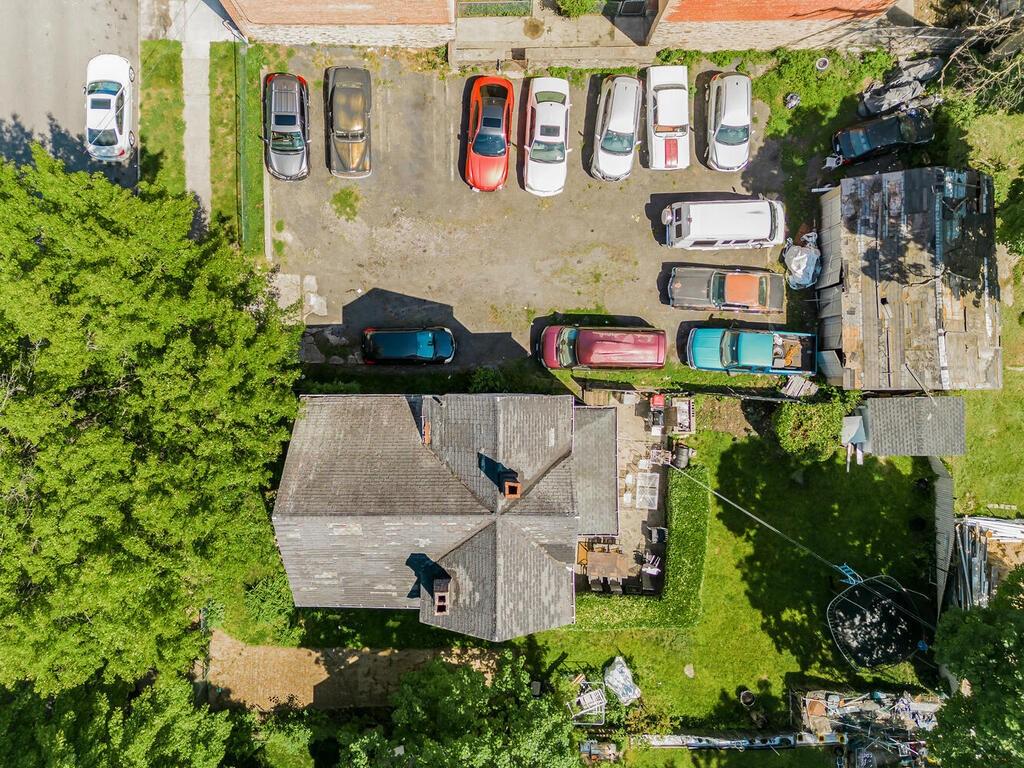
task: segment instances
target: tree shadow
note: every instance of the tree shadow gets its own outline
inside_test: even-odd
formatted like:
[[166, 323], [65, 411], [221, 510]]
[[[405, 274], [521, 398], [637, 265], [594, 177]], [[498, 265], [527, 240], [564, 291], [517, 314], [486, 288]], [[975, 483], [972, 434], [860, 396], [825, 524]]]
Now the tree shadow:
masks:
[[[916, 460], [908, 467], [871, 457], [848, 473], [839, 460], [801, 466], [761, 439], [734, 442], [721, 456], [717, 471], [718, 491], [832, 563], [849, 564], [864, 577], [884, 573], [898, 579], [905, 587], [926, 592], [931, 574], [931, 532], [911, 522], [915, 518], [932, 519], [932, 497], [915, 489], [915, 480], [933, 477], [926, 461]], [[720, 519], [731, 532], [747, 543], [751, 550], [739, 563], [751, 605], [762, 614], [761, 626], [780, 652], [792, 653], [803, 669], [818, 667], [850, 671], [830, 640], [825, 613], [828, 603], [844, 586], [838, 573], [774, 532], [758, 524], [728, 504], [720, 503]], [[766, 452], [773, 455], [773, 461], [764, 461]], [[931, 608], [921, 605], [926, 616]]]
[[[8, 118], [0, 118], [0, 157], [17, 165], [32, 164], [31, 146], [35, 143], [42, 145], [52, 156], [61, 161], [69, 172], [102, 173], [110, 182], [134, 189], [138, 179], [139, 152], [135, 149], [126, 163], [106, 163], [95, 161], [88, 155], [83, 134], [75, 134], [60, 125], [52, 114], [47, 114], [47, 128], [45, 132], [37, 132], [23, 123], [19, 115], [15, 113]], [[153, 157], [158, 169], [161, 157]]]

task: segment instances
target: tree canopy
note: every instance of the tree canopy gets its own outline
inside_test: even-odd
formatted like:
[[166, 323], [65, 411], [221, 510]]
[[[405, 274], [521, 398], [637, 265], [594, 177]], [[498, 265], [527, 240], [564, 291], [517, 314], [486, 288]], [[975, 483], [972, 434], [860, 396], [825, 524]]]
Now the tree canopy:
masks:
[[0, 685], [10, 687], [27, 679], [44, 695], [77, 687], [102, 669], [104, 680], [137, 680], [152, 669], [182, 669], [194, 655], [198, 635], [188, 631], [213, 584], [242, 581], [251, 560], [276, 556], [262, 493], [298, 405], [291, 389], [296, 377], [297, 328], [286, 326], [263, 274], [220, 238], [191, 239], [194, 202], [155, 193], [135, 195], [96, 176], [69, 172], [37, 146], [33, 166], [0, 165], [0, 554]]
[[[394, 698], [389, 732], [380, 729], [363, 731], [343, 747], [341, 764], [358, 768], [397, 768], [408, 765], [411, 756], [421, 768], [567, 768], [578, 765], [578, 758], [573, 747], [573, 730], [566, 708], [553, 696], [534, 697], [530, 689], [530, 680], [522, 658], [505, 653], [489, 685], [482, 673], [469, 667], [435, 661], [421, 670], [406, 674]], [[404, 756], [395, 756], [394, 748], [404, 747]]]
[[987, 768], [1009, 768], [1024, 765], [1024, 568], [1018, 568], [1004, 581], [988, 606], [964, 612], [950, 611], [942, 618], [937, 639], [937, 657], [956, 677], [969, 681], [970, 695], [958, 692], [939, 710], [937, 731], [929, 742], [932, 754], [941, 761], [943, 768], [972, 768], [983, 765]]

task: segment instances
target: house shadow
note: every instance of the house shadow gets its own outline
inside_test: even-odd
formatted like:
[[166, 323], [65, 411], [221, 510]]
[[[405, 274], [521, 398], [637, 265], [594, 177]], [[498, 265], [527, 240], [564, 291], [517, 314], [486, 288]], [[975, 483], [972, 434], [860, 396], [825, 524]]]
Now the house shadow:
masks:
[[[361, 362], [359, 350], [362, 331], [367, 328], [418, 328], [436, 326], [445, 327], [452, 331], [456, 344], [455, 359], [445, 369], [473, 369], [481, 366], [498, 365], [527, 358], [527, 353], [508, 332], [474, 333], [456, 319], [452, 305], [374, 287], [343, 306], [341, 324], [308, 325], [304, 334], [302, 360], [307, 363], [337, 366]], [[386, 368], [402, 371], [422, 370], [427, 366], [390, 365]]]
[[25, 125], [18, 114], [12, 113], [8, 118], [0, 118], [0, 157], [17, 165], [32, 164], [32, 144], [39, 144], [64, 165], [65, 169], [70, 172], [102, 173], [110, 182], [132, 189], [137, 185], [139, 169], [139, 151], [134, 149], [127, 163], [104, 163], [93, 160], [87, 152], [83, 133], [75, 134], [59, 124], [52, 114], [47, 115], [47, 127], [45, 131], [39, 132]]
[[[838, 570], [828, 564], [848, 564], [864, 577], [886, 573], [908, 588], [926, 593], [933, 570], [930, 553], [934, 545], [933, 531], [914, 522], [916, 518], [932, 519], [932, 496], [916, 489], [917, 480], [933, 477], [925, 459], [898, 463], [870, 458], [849, 472], [837, 457], [817, 463], [800, 463], [781, 451], [775, 443], [757, 438], [734, 442], [720, 457], [716, 490], [726, 498], [775, 526], [800, 546], [748, 517], [730, 504], [718, 503], [720, 522], [749, 549], [736, 564], [744, 582], [746, 598], [760, 617], [761, 627], [779, 652], [792, 654], [802, 669], [821, 669], [837, 676], [836, 680], [855, 680], [855, 673], [833, 643], [825, 615], [830, 601], [846, 587]], [[919, 606], [923, 616], [934, 615], [934, 609], [922, 600]]]
[[590, 173], [594, 149], [594, 136], [596, 128], [598, 115], [598, 104], [601, 90], [601, 86], [605, 76], [601, 75], [591, 75], [586, 82], [586, 92], [584, 102], [584, 126], [582, 130], [579, 156], [582, 170], [591, 178], [595, 178]]

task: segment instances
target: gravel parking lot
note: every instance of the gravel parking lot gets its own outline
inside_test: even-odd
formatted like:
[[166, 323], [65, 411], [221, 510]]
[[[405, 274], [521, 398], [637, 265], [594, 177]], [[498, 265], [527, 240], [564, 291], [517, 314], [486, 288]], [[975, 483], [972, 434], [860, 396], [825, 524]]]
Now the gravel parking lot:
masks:
[[[710, 74], [690, 72], [694, 134], [690, 169], [656, 173], [638, 165], [629, 180], [616, 184], [595, 181], [586, 172], [600, 77], [591, 77], [586, 88], [573, 87], [570, 169], [565, 192], [553, 198], [538, 198], [522, 190], [522, 155], [514, 149], [507, 188], [496, 193], [472, 193], [461, 177], [468, 78], [413, 72], [400, 61], [386, 58], [369, 62], [374, 84], [372, 177], [355, 183], [331, 177], [325, 165], [323, 86], [325, 66], [364, 63], [341, 50], [299, 49], [290, 68], [310, 82], [312, 158], [310, 178], [295, 184], [268, 179], [267, 256], [280, 267], [279, 283], [284, 301], [306, 296], [303, 317], [308, 325], [331, 325], [333, 337], [353, 342], [363, 326], [446, 324], [455, 331], [460, 343], [459, 365], [491, 363], [527, 354], [532, 326], [552, 311], [600, 312], [666, 329], [673, 339], [682, 323], [706, 320], [710, 315], [671, 309], [665, 302], [664, 287], [671, 267], [679, 263], [766, 267], [778, 263], [778, 251], [676, 252], [659, 245], [661, 209], [670, 201], [716, 193], [776, 195], [780, 184], [772, 147], [761, 147], [759, 125], [754, 125], [754, 160], [746, 171], [728, 175], [703, 166], [703, 86]], [[517, 127], [521, 143], [526, 83], [517, 79]], [[339, 215], [331, 201], [340, 190], [348, 215]], [[307, 348], [308, 359], [321, 362], [320, 352]], [[755, 103], [762, 124], [768, 109]], [[759, 318], [781, 324], [784, 316]]]

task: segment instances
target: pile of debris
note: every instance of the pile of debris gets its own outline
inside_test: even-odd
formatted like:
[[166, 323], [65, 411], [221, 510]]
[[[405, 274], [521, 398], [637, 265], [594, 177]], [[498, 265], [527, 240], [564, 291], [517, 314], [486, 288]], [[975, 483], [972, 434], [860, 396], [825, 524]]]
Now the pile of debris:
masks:
[[1024, 565], [1024, 520], [1007, 520], [984, 517], [964, 517], [956, 524], [952, 569], [955, 573], [950, 598], [954, 604], [963, 609], [987, 605], [999, 585], [1013, 569]]

